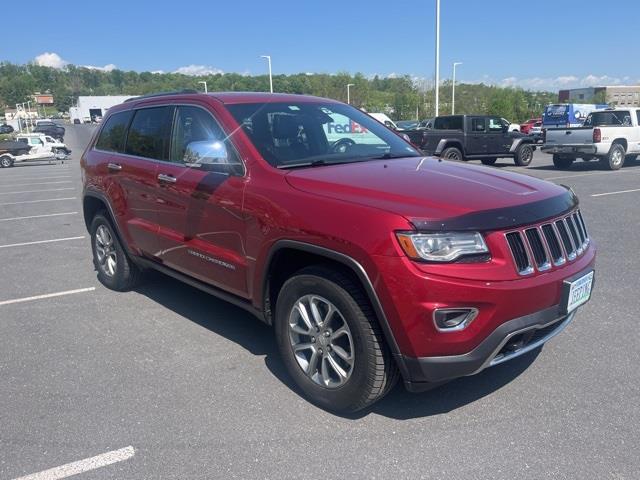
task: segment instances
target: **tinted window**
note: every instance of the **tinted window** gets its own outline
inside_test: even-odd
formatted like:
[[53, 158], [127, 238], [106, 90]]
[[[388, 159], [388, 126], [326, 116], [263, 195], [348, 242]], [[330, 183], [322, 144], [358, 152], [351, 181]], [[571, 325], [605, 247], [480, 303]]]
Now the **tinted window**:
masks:
[[437, 117], [434, 122], [434, 129], [439, 130], [463, 130], [463, 116], [449, 116], [447, 117]]
[[[206, 168], [214, 171], [218, 170], [227, 173], [243, 174], [243, 167], [237, 156], [233, 147], [220, 127], [211, 114], [201, 108], [188, 106], [179, 106], [176, 112], [171, 150], [169, 160], [178, 163], [186, 163], [193, 167], [205, 168], [204, 164], [195, 156], [210, 153], [209, 161], [214, 163], [206, 164]], [[232, 165], [233, 171], [228, 169], [228, 165]], [[224, 145], [224, 149], [220, 149], [220, 144]]]
[[173, 107], [156, 107], [141, 109], [136, 111], [128, 133], [125, 151], [128, 154], [152, 159], [163, 160], [168, 158], [169, 141], [172, 119]]
[[124, 152], [124, 147], [127, 127], [133, 112], [129, 111], [113, 114], [115, 115], [110, 116], [100, 133], [99, 137], [96, 144], [96, 148], [107, 151], [111, 151], [120, 153]]
[[471, 127], [473, 132], [483, 132], [486, 130], [485, 123], [485, 119], [483, 118], [472, 118]]
[[640, 124], [640, 111], [639, 109], [636, 113], [637, 115], [637, 120], [639, 126]]
[[631, 126], [631, 117], [629, 111], [602, 111], [591, 113], [587, 118], [583, 126], [614, 126], [616, 125]]

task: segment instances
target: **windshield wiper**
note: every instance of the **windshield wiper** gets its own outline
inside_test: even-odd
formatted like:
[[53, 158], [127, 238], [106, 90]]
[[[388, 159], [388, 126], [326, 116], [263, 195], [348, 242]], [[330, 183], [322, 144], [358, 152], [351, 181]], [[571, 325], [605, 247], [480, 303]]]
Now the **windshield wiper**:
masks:
[[383, 159], [381, 160], [392, 159], [401, 158], [412, 157], [416, 157], [420, 155], [395, 154], [388, 152], [385, 153], [379, 156], [369, 157], [368, 159], [372, 160], [376, 160]]

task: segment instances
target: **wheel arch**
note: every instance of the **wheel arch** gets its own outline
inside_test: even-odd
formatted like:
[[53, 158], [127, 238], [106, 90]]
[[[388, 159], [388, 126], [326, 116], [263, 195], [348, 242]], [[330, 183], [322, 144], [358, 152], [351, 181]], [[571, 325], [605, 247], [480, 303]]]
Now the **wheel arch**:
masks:
[[628, 149], [628, 143], [627, 139], [623, 138], [616, 138], [612, 143], [612, 147], [617, 144], [622, 145], [625, 150], [625, 154]]
[[269, 324], [273, 324], [272, 308], [282, 285], [291, 275], [305, 266], [314, 265], [326, 265], [331, 266], [350, 276], [362, 289], [370, 302], [378, 322], [383, 332], [388, 346], [404, 378], [408, 378], [407, 371], [403, 358], [377, 294], [369, 277], [364, 268], [358, 261], [347, 255], [324, 247], [292, 240], [280, 240], [274, 244], [267, 257], [261, 283], [264, 315], [265, 321]]
[[461, 141], [453, 139], [455, 140], [441, 140], [435, 155], [441, 155], [446, 149], [451, 148], [457, 148], [461, 153], [464, 158], [466, 155], [465, 150]]

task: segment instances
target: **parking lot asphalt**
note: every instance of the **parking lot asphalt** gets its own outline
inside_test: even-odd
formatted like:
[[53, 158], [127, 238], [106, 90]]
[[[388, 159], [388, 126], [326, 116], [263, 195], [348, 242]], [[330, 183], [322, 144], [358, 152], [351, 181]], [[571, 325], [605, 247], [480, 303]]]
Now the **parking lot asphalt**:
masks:
[[[509, 479], [636, 479], [640, 470], [640, 386], [637, 319], [639, 310], [638, 279], [640, 260], [634, 249], [640, 244], [640, 161], [615, 172], [604, 171], [597, 163], [578, 163], [564, 173], [553, 168], [549, 156], [537, 152], [530, 168], [518, 168], [505, 159], [492, 168], [508, 169], [571, 186], [578, 194], [589, 233], [599, 247], [595, 292], [569, 327], [540, 350], [423, 394], [408, 394], [401, 385], [371, 409], [349, 417], [334, 416], [310, 404], [296, 392], [281, 363], [271, 330], [241, 310], [157, 273], [132, 293], [116, 293], [106, 289], [96, 279], [81, 209], [79, 157], [95, 127], [67, 126], [66, 142], [74, 152], [64, 164], [28, 164], [0, 170], [0, 479], [13, 479], [49, 469], [79, 473], [78, 479], [358, 478]], [[53, 471], [40, 479], [63, 478]], [[84, 469], [88, 463], [102, 468]]]

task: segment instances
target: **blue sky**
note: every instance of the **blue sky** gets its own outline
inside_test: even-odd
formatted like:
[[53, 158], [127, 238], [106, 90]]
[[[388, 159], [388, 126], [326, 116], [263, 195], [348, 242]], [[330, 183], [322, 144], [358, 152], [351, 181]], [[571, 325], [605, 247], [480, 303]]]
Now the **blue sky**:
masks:
[[[30, 1], [30, 11], [39, 13], [28, 21], [3, 22], [3, 41], [0, 46], [0, 59], [22, 64], [37, 59], [42, 64], [61, 66], [65, 63], [126, 70], [194, 73], [216, 71], [256, 74], [265, 72], [265, 61], [258, 57], [262, 54], [272, 54], [274, 73], [324, 72], [361, 72], [367, 75], [409, 75], [432, 79], [434, 70], [434, 34], [435, 0], [313, 1], [309, 0], [152, 2], [140, 0], [77, 1], [63, 0], [53, 8], [48, 1]], [[640, 64], [636, 60], [640, 0], [442, 0], [441, 77], [450, 78], [452, 61], [463, 62], [456, 74], [461, 81], [492, 83], [555, 90], [559, 88], [608, 84], [640, 84]], [[26, 14], [21, 2], [3, 2], [3, 18], [21, 18]], [[53, 21], [40, 25], [37, 19], [46, 17]]]

